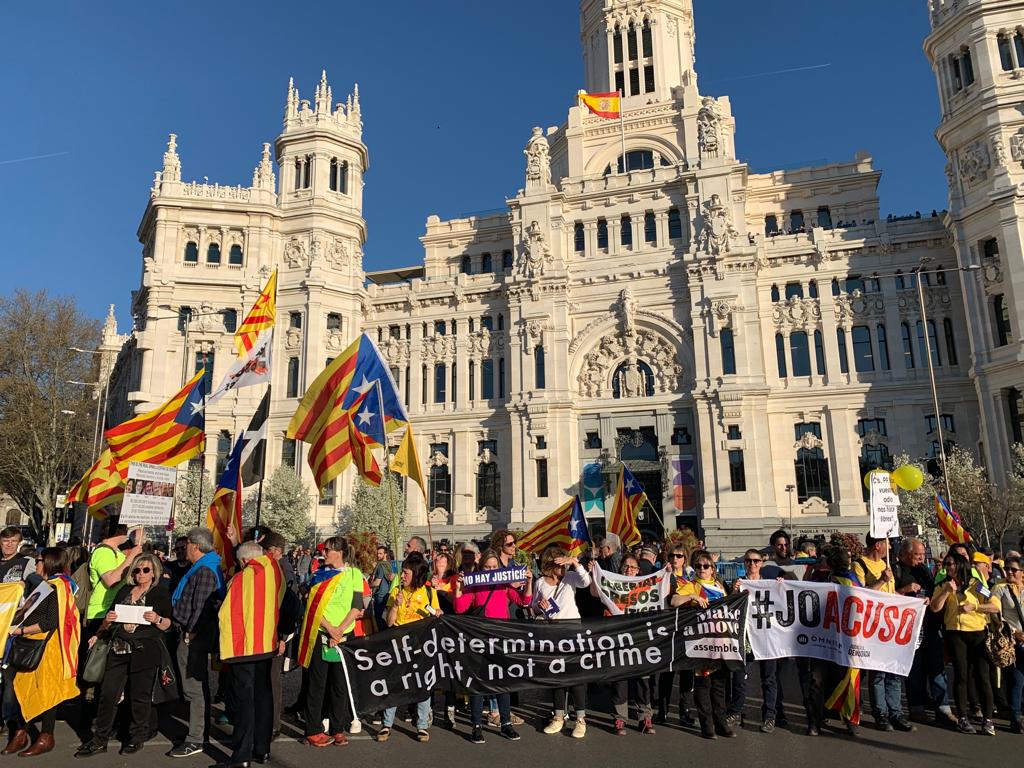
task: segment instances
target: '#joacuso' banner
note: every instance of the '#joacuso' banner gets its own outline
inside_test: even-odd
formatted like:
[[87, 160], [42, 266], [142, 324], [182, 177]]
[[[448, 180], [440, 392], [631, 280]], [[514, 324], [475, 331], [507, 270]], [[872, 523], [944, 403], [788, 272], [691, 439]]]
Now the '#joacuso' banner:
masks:
[[893, 673], [903, 676], [909, 675], [926, 608], [923, 600], [861, 588], [828, 583], [760, 580], [741, 582], [743, 590], [750, 594], [750, 623], [748, 637], [753, 654], [758, 660], [792, 657], [807, 657], [832, 661], [842, 666]]
[[741, 594], [718, 600], [702, 610], [683, 608], [581, 621], [502, 621], [469, 616], [449, 616], [427, 619], [341, 644], [357, 710], [362, 716], [427, 698], [433, 689], [451, 684], [471, 693], [491, 694], [543, 687], [564, 687], [582, 683], [616, 680], [671, 670], [742, 664], [747, 595]]

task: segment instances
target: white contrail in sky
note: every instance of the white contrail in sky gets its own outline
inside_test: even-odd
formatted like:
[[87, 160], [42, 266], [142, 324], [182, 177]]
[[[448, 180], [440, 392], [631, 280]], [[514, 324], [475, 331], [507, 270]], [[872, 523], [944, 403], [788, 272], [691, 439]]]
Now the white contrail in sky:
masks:
[[4, 165], [16, 163], [62, 156], [70, 154], [68, 151], [59, 152], [25, 157], [6, 160], [0, 160], [0, 165]]
[[772, 71], [732, 77], [722, 78], [723, 81], [749, 79], [760, 77], [790, 73], [826, 68], [833, 65], [830, 63], [820, 64]]

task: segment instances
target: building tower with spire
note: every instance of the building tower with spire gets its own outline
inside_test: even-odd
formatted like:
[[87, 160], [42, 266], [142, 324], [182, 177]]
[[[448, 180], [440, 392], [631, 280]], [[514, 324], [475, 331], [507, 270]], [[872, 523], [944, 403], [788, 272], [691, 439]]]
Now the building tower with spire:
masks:
[[976, 320], [969, 324], [973, 380], [979, 402], [981, 421], [980, 447], [992, 481], [1001, 483], [1012, 469], [1011, 445], [1024, 442], [1024, 185], [1024, 0], [929, 0], [931, 32], [923, 45], [937, 79], [941, 119], [935, 135], [946, 155], [949, 190], [949, 211], [946, 223], [955, 246], [959, 267], [973, 270], [963, 280], [963, 299], [968, 315]]

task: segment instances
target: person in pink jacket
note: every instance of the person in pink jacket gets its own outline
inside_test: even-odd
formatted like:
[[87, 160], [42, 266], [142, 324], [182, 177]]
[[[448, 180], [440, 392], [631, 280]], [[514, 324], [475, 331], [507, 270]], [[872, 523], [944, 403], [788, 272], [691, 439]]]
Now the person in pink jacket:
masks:
[[[460, 572], [456, 578], [454, 594], [455, 613], [466, 613], [472, 611], [487, 619], [509, 620], [511, 603], [521, 607], [530, 604], [532, 594], [532, 584], [529, 579], [525, 583], [503, 584], [491, 586], [483, 585], [463, 588], [464, 574]], [[510, 694], [504, 693], [496, 695], [501, 725], [500, 732], [503, 737], [514, 742], [521, 738], [512, 725]], [[483, 696], [474, 694], [470, 697], [472, 729], [470, 741], [477, 744], [485, 743], [483, 735]], [[497, 553], [489, 549], [481, 556], [478, 571], [496, 570], [502, 566]]]

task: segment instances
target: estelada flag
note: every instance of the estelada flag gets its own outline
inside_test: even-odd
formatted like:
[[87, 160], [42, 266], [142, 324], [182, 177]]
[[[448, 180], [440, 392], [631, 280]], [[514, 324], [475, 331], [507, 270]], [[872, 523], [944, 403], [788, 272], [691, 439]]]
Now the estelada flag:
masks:
[[622, 543], [628, 547], [640, 542], [641, 538], [636, 522], [637, 514], [639, 509], [647, 498], [643, 488], [629, 469], [623, 464], [620, 471], [615, 499], [611, 516], [608, 527], [609, 532], [618, 535]]
[[[839, 713], [844, 720], [855, 725], [860, 724], [861, 714], [861, 669], [851, 666], [846, 668], [843, 676], [825, 703], [825, 707]], [[847, 572], [834, 574], [833, 578], [838, 583], [845, 586], [858, 587], [862, 586], [859, 580], [851, 570]]]
[[158, 408], [130, 419], [106, 431], [105, 436], [118, 472], [127, 477], [128, 466], [133, 461], [169, 466], [175, 466], [200, 454], [205, 447], [205, 418], [204, 414], [205, 368], [199, 371], [179, 392]]
[[391, 471], [405, 476], [417, 483], [426, 498], [426, 484], [416, 448], [412, 428], [410, 424], [397, 451], [391, 461], [390, 466]]
[[[323, 617], [328, 606], [339, 588], [351, 590], [353, 594], [363, 594], [365, 581], [358, 569], [352, 566], [340, 571], [336, 571], [322, 580], [317, 579], [315, 574], [310, 590], [300, 630], [300, 636], [298, 648], [298, 662], [308, 669], [314, 652], [318, 650], [317, 641]], [[358, 619], [353, 626], [360, 624]]]
[[578, 96], [581, 103], [592, 113], [603, 118], [614, 119], [619, 119], [621, 114], [621, 97], [619, 92], [607, 93], [589, 94], [583, 91], [579, 91]]
[[225, 466], [206, 516], [206, 527], [212, 531], [215, 551], [220, 555], [226, 569], [229, 573], [235, 567], [234, 549], [242, 528], [242, 487], [240, 469], [241, 455], [245, 442], [244, 434], [236, 443]]
[[89, 512], [95, 518], [102, 519], [106, 517], [105, 507], [120, 502], [123, 498], [125, 483], [125, 476], [118, 472], [109, 448], [107, 448], [68, 493], [68, 503], [82, 502], [86, 504]]
[[589, 547], [591, 540], [579, 497], [575, 496], [563, 505], [531, 527], [517, 543], [518, 548], [539, 555], [548, 546], [556, 545], [561, 547], [574, 557], [579, 555]]
[[276, 311], [277, 272], [275, 271], [270, 277], [250, 311], [236, 331], [234, 339], [236, 350], [240, 358], [247, 357], [255, 345], [261, 333], [266, 330], [274, 327]]
[[287, 429], [287, 437], [309, 443], [308, 458], [318, 489], [322, 490], [355, 460], [360, 474], [371, 483], [380, 484], [379, 468], [369, 451], [384, 444], [385, 434], [408, 423], [408, 418], [389, 370], [373, 341], [364, 332], [319, 375], [306, 392]]
[[268, 556], [264, 555], [253, 559], [231, 579], [223, 602], [218, 612], [220, 635], [220, 656], [223, 661], [229, 661], [276, 654], [278, 646], [277, 629], [280, 608], [285, 588], [283, 574], [277, 561]]
[[47, 634], [27, 635], [32, 639], [46, 642], [41, 661], [33, 674], [14, 675], [13, 687], [23, 716], [29, 722], [50, 709], [78, 696], [76, 680], [80, 639], [80, 615], [75, 602], [75, 587], [69, 577], [61, 575], [47, 581], [56, 594], [58, 623], [53, 636], [47, 641]]
[[935, 492], [934, 502], [939, 526], [948, 544], [963, 544], [972, 541], [969, 531], [963, 526], [961, 518], [941, 496], [938, 492]]

